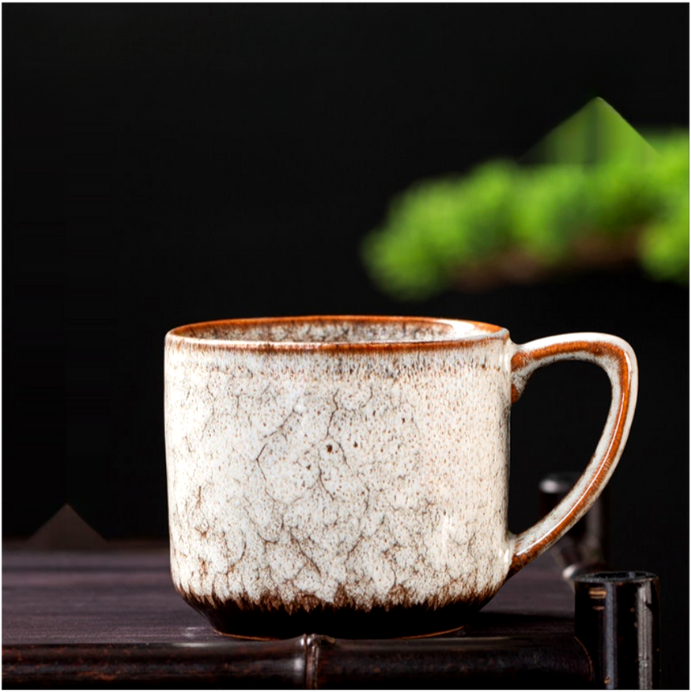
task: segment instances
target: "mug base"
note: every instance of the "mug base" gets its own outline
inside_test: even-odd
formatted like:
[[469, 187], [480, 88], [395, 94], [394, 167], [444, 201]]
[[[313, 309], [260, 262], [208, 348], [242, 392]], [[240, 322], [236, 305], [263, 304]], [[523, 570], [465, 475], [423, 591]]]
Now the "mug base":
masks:
[[217, 601], [213, 603], [190, 594], [184, 594], [184, 598], [191, 606], [204, 615], [220, 634], [241, 639], [268, 640], [288, 639], [307, 634], [317, 634], [346, 639], [407, 639], [433, 637], [452, 633], [462, 629], [470, 616], [484, 606], [491, 596], [453, 603], [434, 609], [424, 605], [377, 607], [367, 611], [351, 607], [322, 607], [308, 611], [302, 610], [292, 613], [280, 609], [264, 610], [241, 607], [232, 601]]

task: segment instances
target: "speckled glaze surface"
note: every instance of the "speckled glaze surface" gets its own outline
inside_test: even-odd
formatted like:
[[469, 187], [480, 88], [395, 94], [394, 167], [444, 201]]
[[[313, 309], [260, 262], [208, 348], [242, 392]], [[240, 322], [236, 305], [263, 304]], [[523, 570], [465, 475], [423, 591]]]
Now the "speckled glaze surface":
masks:
[[[466, 610], [481, 607], [513, 573], [559, 537], [590, 505], [616, 464], [632, 415], [631, 384], [622, 384], [617, 354], [592, 357], [611, 372], [614, 408], [620, 409], [615, 386], [628, 391], [629, 413], [606, 469], [600, 469], [598, 489], [588, 488], [549, 523], [514, 538], [507, 530], [509, 427], [510, 408], [533, 370], [556, 354], [532, 358], [534, 349], [513, 345], [505, 329], [479, 323], [419, 318], [313, 317], [215, 322], [181, 327], [165, 336], [165, 413], [172, 576], [178, 591], [224, 633], [255, 637], [294, 636], [308, 630], [336, 636], [415, 636], [458, 628]], [[582, 338], [566, 357], [583, 357], [583, 338], [609, 339], [621, 350], [620, 340], [602, 335], [574, 335]], [[596, 454], [604, 457], [611, 444], [604, 442]], [[609, 427], [617, 427], [610, 411]]]

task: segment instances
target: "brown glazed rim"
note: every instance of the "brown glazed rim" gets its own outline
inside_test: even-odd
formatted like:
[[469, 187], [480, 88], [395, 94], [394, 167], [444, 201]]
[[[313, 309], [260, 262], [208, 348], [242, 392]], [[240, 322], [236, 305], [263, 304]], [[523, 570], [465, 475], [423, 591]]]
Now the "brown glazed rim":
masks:
[[[314, 315], [305, 316], [231, 319], [202, 322], [180, 326], [168, 332], [165, 339], [169, 345], [194, 344], [209, 348], [234, 349], [262, 351], [366, 351], [432, 349], [474, 345], [493, 339], [509, 339], [508, 329], [479, 321], [428, 317], [404, 316], [345, 315]], [[353, 322], [368, 323], [390, 323], [413, 322], [424, 324], [442, 324], [453, 327], [457, 325], [472, 325], [477, 331], [468, 335], [456, 335], [448, 339], [409, 341], [314, 342], [268, 341], [229, 339], [212, 339], [194, 335], [196, 330], [232, 327], [239, 328], [270, 324], [309, 323], [323, 323]]]

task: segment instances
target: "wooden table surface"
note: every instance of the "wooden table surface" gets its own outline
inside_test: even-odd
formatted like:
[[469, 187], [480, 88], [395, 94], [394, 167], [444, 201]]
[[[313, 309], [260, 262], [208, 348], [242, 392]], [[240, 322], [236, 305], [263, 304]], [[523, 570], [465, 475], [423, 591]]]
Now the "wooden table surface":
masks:
[[74, 552], [3, 550], [3, 685], [7, 688], [30, 687], [180, 687], [371, 687], [585, 687], [591, 673], [587, 657], [574, 637], [574, 595], [547, 554], [508, 581], [498, 595], [459, 632], [453, 635], [419, 640], [337, 640], [312, 632], [289, 640], [266, 642], [237, 640], [220, 635], [175, 592], [171, 581], [167, 548], [127, 549]]

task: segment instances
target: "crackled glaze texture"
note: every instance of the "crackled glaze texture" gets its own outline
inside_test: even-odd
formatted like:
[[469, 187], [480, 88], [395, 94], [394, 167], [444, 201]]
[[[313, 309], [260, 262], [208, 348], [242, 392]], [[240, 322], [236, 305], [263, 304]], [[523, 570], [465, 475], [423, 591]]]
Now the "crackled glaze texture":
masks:
[[[326, 616], [318, 626], [336, 629], [323, 633], [339, 635], [338, 613], [380, 614], [479, 607], [501, 587], [512, 565], [514, 539], [507, 530], [508, 426], [512, 394], [511, 358], [515, 350], [505, 330], [477, 323], [406, 318], [299, 318], [291, 319], [217, 322], [180, 328], [166, 335], [165, 408], [172, 574], [177, 590], [225, 633], [253, 636], [275, 636], [247, 625], [249, 615], [277, 613], [300, 628], [310, 613]], [[422, 634], [460, 626], [462, 621], [422, 624], [410, 621], [398, 635]]]

